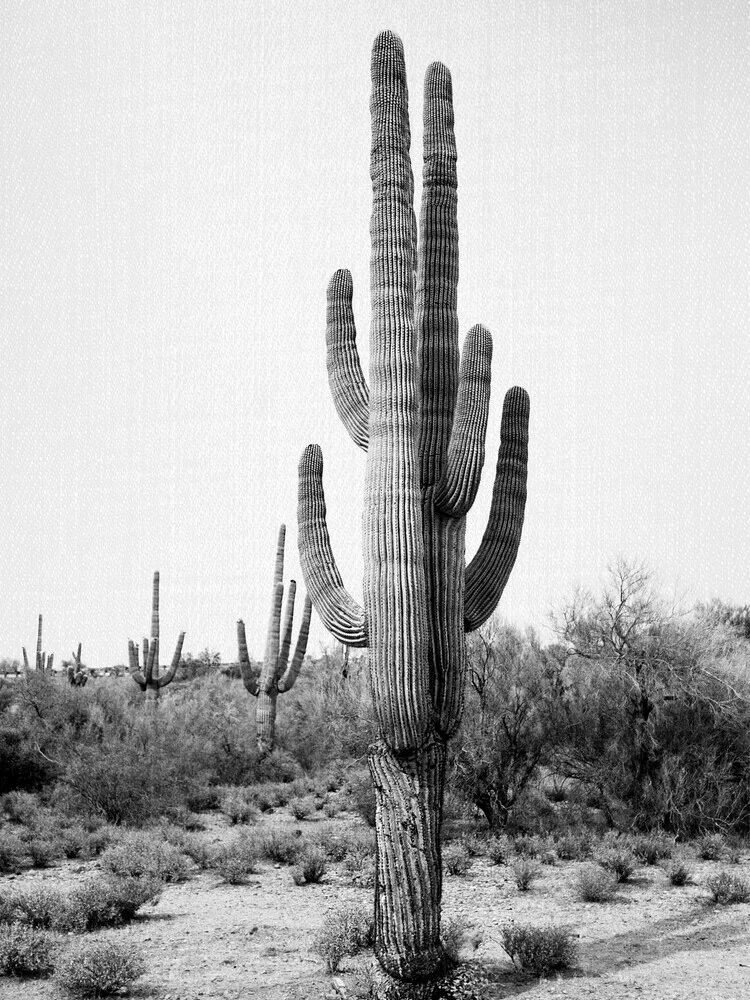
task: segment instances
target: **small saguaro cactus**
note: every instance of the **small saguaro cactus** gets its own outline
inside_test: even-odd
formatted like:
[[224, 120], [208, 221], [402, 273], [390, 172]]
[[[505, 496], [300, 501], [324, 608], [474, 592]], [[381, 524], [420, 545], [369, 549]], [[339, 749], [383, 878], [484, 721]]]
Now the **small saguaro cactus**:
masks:
[[155, 571], [153, 581], [151, 629], [151, 641], [144, 637], [143, 642], [143, 668], [139, 664], [139, 647], [128, 639], [129, 667], [131, 675], [142, 691], [146, 693], [147, 700], [158, 699], [159, 691], [173, 680], [180, 661], [185, 632], [180, 633], [171, 665], [162, 677], [159, 673], [159, 572]]
[[[54, 655], [53, 653], [47, 654], [42, 651], [42, 637], [43, 617], [39, 613], [38, 622], [38, 628], [35, 669], [44, 672], [52, 672]], [[26, 649], [22, 647], [24, 666], [25, 670], [29, 671], [29, 664]]]
[[82, 645], [79, 641], [77, 652], [72, 652], [72, 659], [67, 666], [67, 676], [69, 683], [73, 686], [78, 686], [82, 687], [86, 685], [88, 677], [84, 670], [81, 659]]
[[375, 895], [375, 950], [382, 966], [395, 980], [430, 986], [448, 961], [440, 941], [441, 867], [440, 838], [448, 740], [457, 732], [463, 709], [466, 668], [466, 633], [479, 628], [496, 607], [515, 561], [521, 535], [526, 497], [529, 401], [525, 390], [514, 386], [505, 396], [491, 509], [479, 550], [465, 562], [465, 519], [479, 488], [489, 404], [492, 344], [489, 332], [479, 324], [470, 329], [459, 353], [457, 306], [458, 256], [456, 156], [451, 78], [446, 66], [434, 62], [427, 70], [424, 93], [424, 167], [419, 242], [414, 212], [406, 74], [402, 42], [388, 31], [374, 42], [371, 67], [372, 177], [370, 377], [366, 383], [356, 347], [351, 274], [337, 271], [328, 285], [327, 366], [334, 404], [351, 438], [367, 453], [363, 526], [364, 562], [364, 607], [346, 591], [334, 558], [327, 529], [321, 448], [310, 444], [300, 459], [298, 508], [300, 559], [307, 589], [325, 625], [341, 643], [367, 647], [379, 735], [368, 756], [376, 794], [377, 873]]
[[290, 581], [282, 626], [281, 615], [283, 596], [283, 568], [286, 527], [282, 524], [279, 531], [274, 574], [271, 611], [263, 665], [258, 672], [249, 661], [244, 621], [238, 620], [237, 628], [240, 667], [245, 688], [257, 698], [256, 715], [256, 738], [259, 751], [264, 754], [273, 750], [275, 740], [276, 696], [290, 690], [297, 679], [306, 650], [312, 609], [310, 598], [305, 596], [302, 619], [293, 657], [289, 663], [289, 655], [292, 637], [296, 582]]

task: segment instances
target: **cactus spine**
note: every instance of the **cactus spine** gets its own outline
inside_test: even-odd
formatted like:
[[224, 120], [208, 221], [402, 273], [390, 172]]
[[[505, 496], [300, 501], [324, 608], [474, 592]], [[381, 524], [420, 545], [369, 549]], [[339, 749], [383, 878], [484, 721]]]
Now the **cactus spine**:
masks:
[[368, 755], [377, 801], [376, 953], [385, 971], [402, 981], [430, 981], [446, 963], [440, 940], [441, 860], [439, 843], [447, 743], [461, 721], [466, 667], [465, 632], [479, 628], [497, 605], [517, 555], [525, 507], [529, 402], [525, 391], [515, 386], [505, 396], [490, 519], [475, 557], [465, 565], [465, 517], [475, 498], [481, 474], [490, 390], [491, 336], [481, 325], [468, 331], [460, 359], [456, 308], [458, 272], [457, 189], [451, 77], [444, 65], [432, 63], [425, 78], [423, 196], [417, 249], [405, 65], [401, 40], [387, 31], [376, 38], [372, 56], [372, 176], [370, 385], [366, 384], [357, 353], [350, 273], [338, 270], [328, 286], [327, 357], [329, 381], [336, 408], [353, 441], [367, 452], [364, 517], [364, 608], [358, 605], [344, 587], [333, 557], [326, 524], [320, 447], [309, 445], [300, 460], [298, 517], [302, 571], [314, 605], [334, 637], [349, 645], [367, 646], [380, 736]]
[[273, 750], [275, 739], [276, 702], [278, 694], [288, 691], [293, 687], [299, 673], [306, 650], [312, 609], [310, 598], [305, 596], [302, 619], [293, 657], [289, 663], [296, 589], [296, 582], [291, 579], [282, 624], [281, 615], [283, 599], [283, 569], [286, 527], [282, 524], [279, 530], [274, 572], [271, 610], [263, 665], [259, 672], [253, 669], [248, 654], [244, 621], [238, 620], [237, 625], [239, 660], [244, 686], [257, 699], [256, 712], [256, 738], [259, 751], [264, 754]]
[[157, 700], [161, 689], [170, 683], [173, 679], [180, 661], [185, 632], [180, 632], [171, 665], [165, 674], [160, 677], [159, 666], [159, 572], [155, 571], [153, 579], [151, 630], [151, 641], [144, 637], [143, 642], [143, 667], [139, 667], [139, 647], [128, 639], [129, 667], [131, 675], [142, 691], [146, 693], [147, 700]]
[[[42, 672], [52, 672], [54, 655], [52, 652], [48, 656], [42, 649], [42, 640], [43, 618], [39, 613], [38, 622], [38, 628], [36, 654], [35, 669]], [[22, 647], [24, 666], [25, 670], [29, 671], [29, 664], [26, 649]]]

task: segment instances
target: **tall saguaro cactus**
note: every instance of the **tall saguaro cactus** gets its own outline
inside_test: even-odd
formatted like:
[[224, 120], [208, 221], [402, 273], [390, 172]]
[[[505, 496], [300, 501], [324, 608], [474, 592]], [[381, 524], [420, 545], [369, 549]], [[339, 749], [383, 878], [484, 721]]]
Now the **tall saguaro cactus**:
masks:
[[368, 755], [377, 801], [376, 952], [385, 971], [402, 981], [432, 980], [447, 961], [440, 943], [441, 860], [439, 843], [447, 743], [460, 724], [466, 669], [466, 633], [479, 627], [496, 607], [514, 563], [520, 541], [526, 494], [529, 401], [525, 391], [515, 386], [506, 393], [491, 510], [480, 548], [465, 565], [465, 518], [479, 487], [490, 393], [491, 336], [482, 325], [470, 328], [459, 358], [457, 311], [458, 252], [456, 154], [450, 73], [437, 62], [427, 69], [424, 96], [424, 169], [419, 241], [414, 213], [406, 75], [402, 42], [388, 31], [377, 37], [372, 52], [372, 143], [371, 292], [370, 377], [367, 385], [357, 355], [350, 272], [336, 271], [328, 286], [327, 355], [329, 381], [336, 408], [353, 441], [367, 452], [364, 517], [364, 606], [359, 606], [344, 587], [334, 559], [327, 530], [320, 447], [309, 445], [300, 460], [298, 509], [301, 565], [312, 603], [335, 638], [350, 645], [368, 647], [379, 737]]
[[286, 527], [282, 524], [279, 531], [274, 572], [271, 612], [263, 664], [260, 673], [254, 670], [249, 660], [244, 622], [240, 619], [237, 624], [239, 659], [244, 686], [257, 699], [256, 714], [256, 736], [258, 749], [263, 754], [273, 750], [275, 740], [276, 696], [291, 689], [297, 679], [306, 650], [312, 609], [312, 604], [309, 597], [305, 597], [302, 619], [293, 657], [289, 663], [296, 589], [296, 581], [290, 580], [283, 622], [281, 616], [283, 597], [283, 569]]
[[82, 662], [82, 645], [79, 641], [77, 652], [72, 652], [72, 658], [67, 667], [67, 675], [69, 683], [73, 686], [77, 686], [82, 687], [86, 685], [88, 677], [84, 670]]
[[161, 689], [172, 681], [180, 661], [185, 632], [180, 632], [171, 665], [165, 674], [160, 676], [159, 667], [159, 572], [155, 571], [153, 579], [151, 629], [151, 642], [144, 636], [143, 643], [143, 667], [139, 666], [139, 647], [128, 639], [129, 667], [131, 675], [140, 688], [145, 693], [148, 700], [157, 700]]
[[[48, 655], [42, 649], [42, 638], [43, 616], [39, 613], [35, 668], [37, 671], [46, 672], [52, 672], [53, 667], [54, 653]], [[24, 666], [28, 672], [29, 664], [26, 649], [22, 647]]]

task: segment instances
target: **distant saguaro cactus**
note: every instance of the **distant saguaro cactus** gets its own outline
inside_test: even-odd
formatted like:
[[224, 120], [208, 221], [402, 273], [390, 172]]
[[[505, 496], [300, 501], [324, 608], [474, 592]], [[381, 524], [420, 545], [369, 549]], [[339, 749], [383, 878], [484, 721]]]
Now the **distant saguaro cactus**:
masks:
[[82, 644], [79, 642], [77, 652], [72, 652], [72, 659], [67, 668], [67, 676], [69, 683], [73, 686], [78, 686], [82, 687], [86, 685], [88, 677], [84, 670], [81, 659], [82, 648]]
[[312, 609], [310, 598], [305, 596], [302, 619], [295, 649], [291, 662], [289, 658], [292, 637], [296, 582], [290, 581], [282, 626], [281, 615], [283, 596], [283, 569], [286, 527], [282, 524], [279, 531], [276, 555], [272, 596], [272, 605], [263, 664], [260, 671], [255, 670], [249, 660], [244, 621], [238, 620], [237, 629], [240, 667], [245, 688], [257, 698], [256, 715], [256, 739], [260, 753], [267, 753], [274, 749], [276, 708], [277, 695], [291, 689], [297, 679], [306, 650]]
[[364, 608], [345, 589], [332, 552], [326, 522], [321, 448], [308, 445], [299, 463], [299, 552], [306, 586], [325, 625], [341, 643], [367, 647], [380, 736], [368, 755], [377, 803], [376, 953], [384, 969], [399, 980], [430, 983], [447, 962], [440, 941], [441, 864], [440, 839], [447, 742], [460, 725], [467, 663], [465, 633], [481, 626], [497, 605], [515, 561], [521, 535], [526, 495], [529, 400], [523, 388], [511, 388], [505, 396], [498, 458], [489, 520], [476, 556], [465, 564], [465, 517], [477, 494], [483, 460], [491, 375], [491, 336], [480, 324], [469, 329], [459, 362], [457, 303], [458, 259], [456, 153], [450, 73], [437, 62], [427, 69], [424, 94], [424, 165], [419, 247], [414, 213], [405, 61], [401, 39], [387, 31], [376, 38], [372, 56], [372, 176], [370, 385], [365, 382], [356, 347], [351, 274], [338, 270], [328, 285], [327, 362], [330, 386], [337, 411], [354, 442], [367, 452], [364, 518]]
[[129, 667], [131, 675], [142, 691], [146, 693], [147, 700], [158, 699], [160, 689], [169, 684], [173, 679], [180, 661], [185, 632], [180, 632], [171, 665], [162, 677], [159, 673], [159, 572], [155, 571], [153, 581], [151, 629], [151, 643], [147, 638], [143, 638], [143, 668], [139, 664], [139, 647], [128, 639]]
[[[54, 653], [47, 654], [42, 651], [42, 639], [43, 617], [39, 613], [38, 622], [38, 629], [35, 668], [37, 671], [48, 672], [52, 673]], [[25, 670], [29, 670], [29, 664], [26, 649], [22, 647], [24, 666]]]

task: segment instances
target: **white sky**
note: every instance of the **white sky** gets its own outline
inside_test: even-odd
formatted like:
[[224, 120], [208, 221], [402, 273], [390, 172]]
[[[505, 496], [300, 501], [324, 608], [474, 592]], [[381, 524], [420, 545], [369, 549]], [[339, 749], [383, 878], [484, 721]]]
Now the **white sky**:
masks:
[[[162, 660], [169, 659], [179, 630], [187, 630], [185, 649], [218, 648], [226, 661], [236, 657], [235, 621], [245, 618], [251, 655], [263, 655], [277, 525], [288, 523], [287, 571], [299, 577], [296, 549], [296, 468], [307, 442], [322, 444], [331, 537], [347, 587], [361, 596], [361, 502], [365, 460], [338, 423], [327, 387], [324, 354], [325, 286], [333, 269], [350, 268], [365, 363], [369, 309], [369, 58], [374, 35], [389, 26], [403, 37], [410, 83], [415, 173], [421, 174], [421, 89], [426, 65], [438, 58], [453, 71], [459, 153], [460, 319], [462, 333], [481, 320], [494, 334], [493, 396], [483, 488], [468, 521], [468, 555], [473, 554], [487, 519], [504, 389], [522, 383], [532, 399], [529, 500], [520, 554], [500, 610], [514, 621], [540, 624], [578, 581], [594, 584], [617, 553], [646, 558], [664, 582], [701, 596], [750, 601], [748, 338], [750, 123], [750, 7], [745, 0], [534, 0], [511, 2], [330, 3], [2, 0], [0, 16], [0, 420], [4, 516], [0, 525], [0, 656], [35, 647], [37, 613], [45, 615], [45, 649], [66, 658], [80, 639], [89, 665], [126, 662], [126, 643], [149, 629], [151, 573], [161, 570]], [[316, 620], [309, 650], [327, 638]]]

